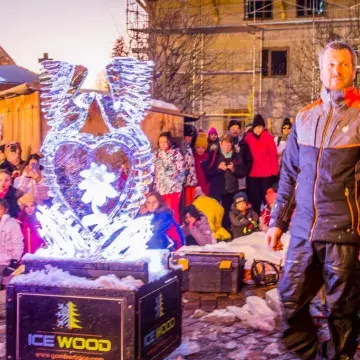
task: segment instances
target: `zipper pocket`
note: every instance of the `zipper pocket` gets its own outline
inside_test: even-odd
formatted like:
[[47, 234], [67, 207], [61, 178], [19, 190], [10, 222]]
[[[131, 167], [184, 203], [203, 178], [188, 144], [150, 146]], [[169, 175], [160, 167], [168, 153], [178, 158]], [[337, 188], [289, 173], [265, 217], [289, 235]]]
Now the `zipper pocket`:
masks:
[[354, 214], [352, 206], [350, 201], [349, 194], [349, 190], [346, 186], [345, 190], [345, 194], [347, 201], [351, 217], [351, 230], [355, 229], [354, 228]]

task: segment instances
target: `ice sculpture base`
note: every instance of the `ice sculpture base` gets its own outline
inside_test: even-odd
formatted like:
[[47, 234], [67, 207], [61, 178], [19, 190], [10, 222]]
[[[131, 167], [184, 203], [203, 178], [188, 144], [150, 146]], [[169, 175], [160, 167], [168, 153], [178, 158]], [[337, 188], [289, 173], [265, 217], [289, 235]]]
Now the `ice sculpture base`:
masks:
[[[121, 289], [107, 288], [85, 288], [77, 281], [72, 288], [67, 281], [67, 286], [43, 285], [33, 276], [34, 282], [29, 282], [27, 278], [35, 275], [33, 273], [18, 276], [19, 280], [7, 286], [7, 359], [82, 359], [126, 360], [145, 359], [162, 360], [181, 344], [181, 295], [180, 284], [181, 270], [171, 272], [157, 280], [143, 285]], [[45, 285], [50, 282], [43, 279]]]

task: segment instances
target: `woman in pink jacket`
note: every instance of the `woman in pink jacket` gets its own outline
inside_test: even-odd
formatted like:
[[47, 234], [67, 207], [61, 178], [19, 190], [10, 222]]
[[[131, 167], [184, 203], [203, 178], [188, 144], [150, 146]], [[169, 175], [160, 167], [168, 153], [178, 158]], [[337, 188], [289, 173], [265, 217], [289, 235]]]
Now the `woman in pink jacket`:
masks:
[[256, 114], [254, 118], [252, 129], [246, 136], [245, 140], [249, 147], [253, 159], [252, 166], [248, 179], [248, 193], [249, 201], [256, 212], [260, 215], [260, 211], [262, 203], [266, 204], [265, 196], [268, 188], [272, 187], [274, 178], [278, 173], [279, 169], [277, 157], [277, 150], [272, 136], [265, 128], [265, 122], [260, 114]]

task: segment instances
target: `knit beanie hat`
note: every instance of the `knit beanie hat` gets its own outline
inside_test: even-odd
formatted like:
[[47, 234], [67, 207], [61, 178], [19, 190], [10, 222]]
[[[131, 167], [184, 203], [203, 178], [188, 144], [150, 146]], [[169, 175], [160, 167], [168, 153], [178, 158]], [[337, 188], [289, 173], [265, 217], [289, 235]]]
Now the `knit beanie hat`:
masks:
[[282, 129], [284, 126], [289, 126], [291, 130], [292, 127], [292, 124], [289, 118], [285, 118], [282, 125]]
[[208, 136], [212, 135], [210, 134], [214, 134], [218, 135], [218, 133], [216, 129], [217, 128], [211, 127], [208, 131]]
[[274, 203], [277, 197], [277, 193], [275, 192], [273, 188], [269, 188], [266, 193], [265, 198], [268, 205]]
[[265, 122], [263, 118], [260, 114], [256, 114], [253, 120], [252, 128], [253, 127], [254, 128], [258, 126], [262, 126], [265, 127]]
[[194, 137], [192, 136], [196, 135], [196, 131], [195, 127], [191, 125], [185, 124], [184, 127], [184, 136], [189, 136]]
[[195, 147], [202, 147], [206, 149], [208, 146], [208, 142], [207, 137], [205, 133], [200, 133], [197, 138], [195, 142]]
[[228, 129], [229, 131], [231, 127], [235, 125], [239, 126], [240, 129], [241, 127], [241, 125], [239, 121], [233, 119], [233, 120], [230, 121], [228, 125]]
[[239, 203], [240, 202], [246, 202], [247, 204], [248, 200], [248, 197], [246, 193], [247, 192], [241, 191], [234, 196], [234, 200], [235, 204]]
[[26, 205], [27, 204], [31, 202], [36, 204], [36, 202], [34, 197], [31, 193], [27, 193], [18, 199], [18, 203], [21, 210], [23, 210]]
[[198, 185], [195, 189], [194, 194], [194, 198], [196, 198], [201, 195], [205, 195], [201, 187], [199, 186]]

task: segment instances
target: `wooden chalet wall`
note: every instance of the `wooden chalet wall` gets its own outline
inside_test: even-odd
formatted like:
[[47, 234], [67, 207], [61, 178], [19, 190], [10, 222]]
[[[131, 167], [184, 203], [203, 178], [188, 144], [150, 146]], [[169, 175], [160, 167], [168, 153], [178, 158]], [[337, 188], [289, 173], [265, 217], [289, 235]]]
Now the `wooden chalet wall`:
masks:
[[23, 150], [22, 157], [24, 160], [31, 153], [35, 153], [40, 151], [41, 143], [41, 120], [39, 92], [36, 91], [29, 94], [24, 94], [2, 99], [0, 99], [0, 120], [3, 124], [3, 134], [2, 143], [6, 143], [10, 141], [20, 141]]
[[[21, 94], [11, 93], [11, 97], [0, 98], [0, 123], [2, 120], [4, 124], [3, 131], [3, 138], [1, 143], [12, 141], [19, 141], [23, 149], [23, 160], [31, 153], [40, 152], [41, 145], [49, 129], [45, 119], [40, 110], [39, 91], [33, 91], [29, 93]], [[153, 148], [156, 149], [158, 138], [161, 132], [170, 131], [174, 138], [179, 144], [183, 137], [184, 117], [176, 111], [158, 107], [151, 107], [141, 125], [143, 130], [149, 139]], [[90, 108], [87, 120], [81, 131], [95, 135], [102, 135], [108, 131], [104, 122], [97, 104], [93, 103]]]

